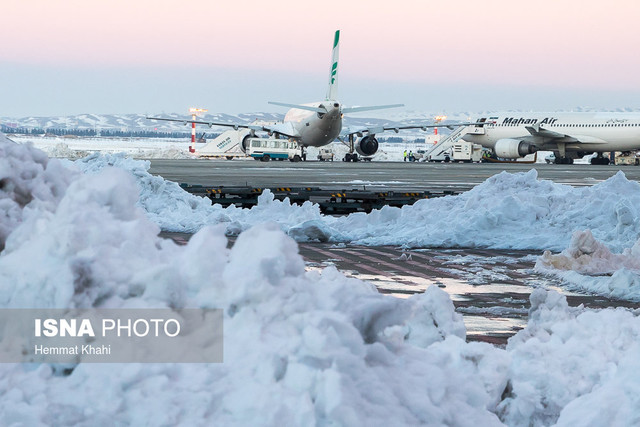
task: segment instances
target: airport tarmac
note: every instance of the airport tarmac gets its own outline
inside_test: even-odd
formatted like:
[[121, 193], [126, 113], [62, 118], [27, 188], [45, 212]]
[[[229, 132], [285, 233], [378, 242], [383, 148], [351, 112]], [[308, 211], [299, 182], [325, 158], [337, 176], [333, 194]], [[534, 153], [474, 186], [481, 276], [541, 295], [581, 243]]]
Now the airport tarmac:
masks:
[[460, 163], [374, 162], [345, 163], [340, 161], [332, 162], [261, 162], [250, 160], [211, 160], [188, 159], [184, 160], [151, 160], [151, 173], [175, 182], [211, 186], [246, 186], [264, 188], [283, 186], [310, 186], [331, 189], [390, 189], [442, 191], [446, 190], [465, 191], [502, 171], [514, 173], [536, 169], [540, 179], [548, 179], [558, 183], [577, 186], [592, 185], [605, 180], [621, 170], [631, 180], [640, 180], [640, 167], [624, 166], [561, 165], [549, 164], [485, 163], [464, 164]]
[[[570, 306], [583, 305], [593, 308], [620, 307], [640, 308], [640, 304], [621, 301], [604, 297], [573, 292], [563, 287], [558, 279], [537, 274], [533, 269], [538, 253], [527, 251], [476, 249], [448, 249], [438, 248], [409, 250], [388, 246], [363, 246], [327, 243], [306, 242], [299, 244], [299, 251], [305, 261], [307, 270], [316, 270], [334, 266], [348, 277], [353, 277], [370, 282], [381, 292], [401, 298], [424, 291], [428, 286], [436, 285], [449, 294], [458, 313], [462, 314], [467, 331], [467, 340], [489, 342], [499, 345], [505, 345], [508, 338], [526, 326], [529, 307], [529, 296], [536, 287], [555, 290], [566, 296]], [[191, 234], [163, 232], [162, 236], [173, 240], [179, 244], [186, 244]], [[231, 246], [235, 240], [233, 236], [229, 238]]]
[[[332, 264], [346, 275], [369, 281], [381, 292], [401, 297], [424, 291], [428, 285], [436, 285], [450, 294], [457, 311], [463, 315], [469, 339], [505, 345], [507, 339], [526, 325], [530, 293], [537, 287], [557, 290], [566, 296], [571, 306], [582, 304], [591, 307], [640, 307], [640, 305], [582, 293], [574, 293], [562, 286], [559, 280], [534, 273], [533, 266], [539, 253], [477, 249], [405, 249], [394, 247], [371, 247], [326, 243], [300, 243], [299, 248], [309, 270], [324, 268]], [[576, 186], [592, 185], [605, 180], [621, 170], [632, 180], [640, 180], [640, 167], [530, 164], [458, 164], [383, 162], [360, 163], [326, 162], [272, 162], [266, 163], [244, 160], [152, 160], [150, 172], [176, 182], [212, 186], [247, 186], [263, 188], [283, 186], [312, 186], [335, 189], [363, 188], [368, 189], [406, 189], [440, 191], [445, 190], [465, 191], [504, 170], [513, 173], [536, 169], [540, 178]], [[186, 243], [191, 235], [180, 233], [162, 233], [178, 243]]]

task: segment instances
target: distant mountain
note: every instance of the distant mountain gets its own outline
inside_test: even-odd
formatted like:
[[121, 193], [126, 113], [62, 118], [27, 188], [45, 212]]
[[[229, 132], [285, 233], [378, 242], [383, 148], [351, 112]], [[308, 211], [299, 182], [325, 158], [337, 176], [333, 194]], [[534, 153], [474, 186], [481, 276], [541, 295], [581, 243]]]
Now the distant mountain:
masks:
[[[84, 129], [101, 130], [144, 131], [156, 130], [162, 132], [185, 131], [185, 125], [177, 122], [155, 121], [146, 119], [146, 115], [140, 114], [82, 114], [73, 116], [27, 117], [18, 118], [8, 117], [0, 117], [0, 124], [10, 127], [49, 129]], [[345, 116], [344, 124], [348, 127], [383, 125], [391, 125], [403, 123], [432, 123], [432, 115], [420, 112], [399, 113], [394, 114], [393, 118]], [[285, 115], [276, 113], [255, 112], [235, 115], [222, 113], [204, 114], [200, 116], [198, 120], [227, 123], [236, 123], [247, 124], [255, 120], [274, 121], [282, 121]], [[190, 115], [173, 113], [169, 114], [158, 114], [154, 116], [177, 119], [190, 119]]]
[[[50, 129], [87, 129], [98, 130], [105, 129], [127, 131], [151, 131], [168, 132], [185, 131], [185, 125], [175, 122], [153, 121], [146, 119], [145, 114], [81, 114], [70, 116], [31, 117], [16, 118], [0, 116], [0, 124], [8, 127]], [[444, 113], [441, 112], [407, 111], [390, 109], [372, 112], [362, 113], [345, 116], [344, 123], [345, 127], [353, 127], [383, 125], [416, 124], [433, 123], [434, 117]], [[211, 121], [227, 123], [249, 123], [257, 119], [268, 121], [278, 121], [284, 118], [283, 114], [275, 113], [256, 112], [234, 115], [219, 113], [204, 114], [198, 118], [204, 121]], [[447, 114], [447, 119], [443, 124], [471, 120], [489, 112], [456, 112]], [[156, 114], [156, 116], [161, 117], [180, 119], [190, 119], [188, 114]], [[588, 107], [578, 107], [572, 111], [597, 111]], [[621, 108], [613, 111], [625, 112], [638, 111], [630, 108]], [[515, 110], [508, 110], [515, 112], [526, 112]]]

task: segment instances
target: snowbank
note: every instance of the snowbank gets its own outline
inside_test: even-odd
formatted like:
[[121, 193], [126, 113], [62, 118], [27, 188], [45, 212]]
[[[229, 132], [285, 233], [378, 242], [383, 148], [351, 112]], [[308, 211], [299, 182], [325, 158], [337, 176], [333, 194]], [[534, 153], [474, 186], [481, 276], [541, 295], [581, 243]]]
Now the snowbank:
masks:
[[114, 154], [94, 154], [68, 165], [85, 173], [96, 174], [107, 168], [114, 167], [127, 171], [134, 177], [139, 193], [139, 204], [151, 219], [163, 229], [169, 231], [194, 232], [209, 224], [229, 223], [233, 220], [225, 213], [234, 209], [225, 210], [220, 205], [212, 205], [209, 199], [194, 196], [184, 191], [178, 184], [147, 173], [151, 163], [146, 160], [134, 160], [122, 153]]
[[554, 292], [535, 290], [531, 296], [531, 308], [527, 327], [509, 340], [507, 349], [510, 359], [507, 388], [498, 409], [501, 418], [508, 426], [605, 426], [626, 426], [637, 425], [640, 418], [640, 375], [638, 354], [640, 354], [640, 319], [637, 314], [624, 309], [588, 310], [568, 307], [564, 297]]
[[[159, 228], [136, 203], [140, 183], [163, 186], [161, 182], [130, 174], [104, 165], [86, 174], [65, 170], [58, 161], [48, 161], [37, 151], [0, 140], [5, 166], [0, 202], [12, 208], [2, 224], [7, 235], [5, 248], [0, 254], [0, 307], [216, 307], [225, 310], [224, 364], [80, 364], [64, 372], [47, 365], [0, 364], [0, 410], [5, 424], [40, 425], [210, 425], [450, 425], [455, 426], [528, 425], [631, 425], [640, 418], [639, 385], [640, 322], [637, 313], [620, 309], [595, 311], [568, 307], [565, 298], [554, 292], [534, 291], [528, 325], [502, 349], [483, 343], [466, 343], [463, 322], [446, 293], [436, 287], [404, 300], [377, 293], [371, 284], [346, 277], [333, 268], [306, 272], [296, 243], [274, 223], [256, 226], [240, 234], [231, 250], [227, 248], [226, 227], [203, 227], [184, 247], [158, 237]], [[266, 200], [262, 210], [289, 212], [293, 207]]]
[[165, 231], [194, 231], [207, 225], [225, 223], [229, 233], [238, 233], [264, 221], [276, 221], [283, 230], [298, 240], [315, 240], [358, 243], [369, 245], [404, 245], [418, 247], [484, 247], [510, 249], [562, 250], [569, 244], [573, 231], [590, 229], [595, 236], [617, 252], [632, 245], [640, 236], [639, 218], [640, 184], [627, 180], [621, 171], [606, 181], [590, 187], [578, 188], [538, 179], [536, 170], [513, 174], [502, 172], [461, 195], [419, 201], [413, 205], [401, 208], [385, 207], [368, 214], [358, 213], [343, 217], [322, 216], [316, 205], [308, 204], [300, 206], [274, 200], [273, 195], [267, 192], [260, 197], [258, 205], [251, 209], [222, 208], [210, 205], [208, 200], [186, 194], [177, 185], [148, 174], [149, 162], [128, 159], [122, 155], [94, 155], [75, 163], [84, 171], [98, 170], [107, 165], [115, 165], [130, 171], [136, 178], [141, 194], [141, 204], [149, 216]]
[[125, 152], [132, 157], [142, 159], [188, 159], [193, 157], [188, 150], [190, 142], [173, 139], [151, 138], [71, 138], [57, 137], [53, 138], [15, 135], [16, 142], [24, 144], [32, 144], [46, 153], [49, 157], [70, 159], [75, 160], [96, 152], [108, 154]]
[[562, 250], [567, 246], [574, 230], [589, 229], [601, 240], [618, 251], [637, 240], [640, 232], [638, 225], [640, 198], [640, 184], [630, 181], [620, 172], [606, 181], [590, 187], [578, 188], [537, 179], [537, 171], [512, 174], [503, 172], [492, 177], [462, 195], [417, 201], [414, 205], [401, 208], [386, 207], [368, 214], [359, 213], [326, 221], [339, 234], [356, 243], [375, 245], [406, 245], [420, 247], [485, 247], [507, 249], [541, 249]]
[[536, 262], [536, 271], [561, 278], [575, 288], [606, 296], [633, 301], [640, 301], [640, 240], [636, 241], [633, 247], [624, 249], [621, 253], [612, 253], [608, 247], [595, 239], [590, 230], [574, 232], [570, 246], [559, 254], [553, 254], [547, 250]]
[[[58, 198], [47, 197], [48, 205], [35, 198], [20, 206], [25, 214], [13, 221], [5, 250], [0, 255], [0, 300], [3, 308], [38, 307], [215, 307], [225, 309], [225, 363], [209, 365], [127, 365], [115, 371], [111, 365], [80, 364], [70, 375], [60, 376], [49, 366], [0, 365], [0, 409], [5, 423], [42, 424], [172, 424], [191, 425], [214, 422], [225, 424], [349, 424], [374, 425], [387, 418], [406, 424], [433, 422], [461, 425], [474, 418], [488, 425], [500, 425], [497, 416], [486, 409], [496, 405], [500, 391], [480, 368], [484, 356], [499, 351], [488, 346], [466, 346], [463, 322], [446, 293], [435, 287], [420, 295], [404, 300], [381, 295], [369, 284], [345, 277], [333, 268], [307, 274], [296, 243], [273, 224], [253, 228], [240, 235], [230, 251], [222, 228], [203, 227], [184, 248], [157, 236], [159, 230], [136, 204], [138, 189], [131, 175], [117, 168], [104, 167], [92, 174], [65, 173], [73, 179], [60, 185]], [[32, 148], [13, 146], [26, 164], [41, 164], [29, 159]], [[16, 166], [11, 172], [18, 177], [29, 167]], [[3, 200], [11, 200], [12, 194], [3, 194]], [[6, 148], [9, 158], [17, 153]], [[33, 175], [36, 184], [42, 172]]]
[[44, 153], [30, 146], [18, 146], [0, 132], [0, 207], [2, 211], [0, 218], [0, 250], [5, 247], [5, 242], [10, 233], [21, 223], [24, 217], [28, 217], [33, 209], [48, 211], [55, 209], [70, 182], [76, 175], [62, 166], [60, 162], [48, 159]]

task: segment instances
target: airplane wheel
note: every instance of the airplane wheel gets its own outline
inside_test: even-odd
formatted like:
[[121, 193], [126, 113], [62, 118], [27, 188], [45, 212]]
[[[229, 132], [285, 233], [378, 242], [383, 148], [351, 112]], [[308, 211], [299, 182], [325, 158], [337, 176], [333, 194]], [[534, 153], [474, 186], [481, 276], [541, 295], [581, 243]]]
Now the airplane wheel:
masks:
[[572, 158], [564, 157], [557, 157], [555, 161], [556, 164], [573, 164], [573, 160]]
[[595, 157], [590, 160], [592, 165], [608, 165], [610, 164], [610, 160], [604, 157]]

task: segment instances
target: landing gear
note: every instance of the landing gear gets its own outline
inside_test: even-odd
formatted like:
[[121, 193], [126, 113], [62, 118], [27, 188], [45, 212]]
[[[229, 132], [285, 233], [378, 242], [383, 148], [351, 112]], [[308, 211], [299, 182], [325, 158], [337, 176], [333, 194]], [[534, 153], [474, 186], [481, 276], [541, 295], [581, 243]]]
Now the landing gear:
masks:
[[565, 157], [556, 157], [554, 163], [557, 164], [573, 164], [573, 158]]
[[359, 160], [358, 154], [356, 153], [346, 153], [343, 159], [344, 162], [358, 162]]
[[610, 162], [609, 159], [603, 156], [602, 153], [597, 153], [596, 157], [592, 157], [590, 161], [591, 165], [609, 165]]
[[555, 158], [554, 163], [557, 164], [573, 164], [573, 158], [567, 156], [566, 149], [566, 144], [564, 143], [558, 143], [557, 146], [558, 146], [558, 150], [555, 154]]
[[345, 162], [357, 162], [360, 160], [357, 153], [355, 151], [354, 139], [354, 135], [350, 134], [348, 138], [348, 143], [349, 151], [347, 152], [342, 160]]

